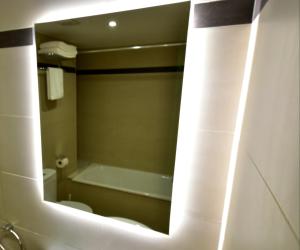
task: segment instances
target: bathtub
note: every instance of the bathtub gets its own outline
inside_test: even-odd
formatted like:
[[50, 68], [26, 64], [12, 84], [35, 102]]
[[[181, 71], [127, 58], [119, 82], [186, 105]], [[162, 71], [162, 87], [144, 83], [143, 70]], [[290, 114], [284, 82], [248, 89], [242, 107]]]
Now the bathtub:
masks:
[[170, 201], [172, 192], [172, 184], [173, 180], [172, 176], [161, 175], [159, 174], [135, 170], [130, 169], [104, 165], [96, 163], [90, 163], [81, 170], [73, 174], [70, 178], [75, 182], [97, 186], [144, 196], [150, 197], [163, 200]]

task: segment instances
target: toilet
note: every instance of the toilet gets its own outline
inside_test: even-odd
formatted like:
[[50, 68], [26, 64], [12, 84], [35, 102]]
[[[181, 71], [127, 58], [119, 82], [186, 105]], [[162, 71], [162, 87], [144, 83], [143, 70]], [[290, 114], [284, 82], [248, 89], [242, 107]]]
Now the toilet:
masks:
[[[44, 192], [44, 200], [52, 202], [77, 209], [88, 212], [93, 213], [93, 212], [92, 208], [82, 202], [70, 201], [65, 200], [57, 202], [57, 174], [55, 169], [44, 168], [43, 170]], [[127, 218], [117, 217], [109, 217], [111, 218], [120, 221], [124, 222], [144, 228], [151, 229], [145, 225], [141, 223]]]
[[150, 229], [149, 227], [139, 222], [135, 221], [131, 219], [120, 217], [108, 217], [119, 221], [120, 221], [128, 223], [132, 225], [138, 226], [143, 228]]
[[59, 204], [74, 208], [88, 212], [93, 213], [93, 212], [92, 208], [85, 204], [80, 202], [70, 201], [65, 200], [58, 202], [57, 201], [57, 174], [55, 169], [52, 169], [46, 168], [44, 169], [43, 170], [44, 190], [44, 200], [54, 202], [58, 204]]

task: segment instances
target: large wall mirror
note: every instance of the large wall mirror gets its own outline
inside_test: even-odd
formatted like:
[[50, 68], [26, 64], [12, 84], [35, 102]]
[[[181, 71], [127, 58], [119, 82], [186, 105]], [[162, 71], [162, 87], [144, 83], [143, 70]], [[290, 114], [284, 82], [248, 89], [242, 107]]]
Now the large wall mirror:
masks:
[[35, 33], [37, 52], [43, 163], [44, 195], [45, 200], [141, 226], [167, 234], [169, 230], [169, 223], [179, 115], [190, 2], [183, 2], [154, 7], [102, 15], [36, 24]]

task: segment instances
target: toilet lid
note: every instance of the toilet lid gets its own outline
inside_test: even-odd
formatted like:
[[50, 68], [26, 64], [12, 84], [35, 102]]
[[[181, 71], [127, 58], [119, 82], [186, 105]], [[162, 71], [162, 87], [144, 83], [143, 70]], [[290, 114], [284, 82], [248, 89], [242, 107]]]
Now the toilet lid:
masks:
[[121, 217], [110, 217], [110, 218], [125, 222], [126, 222], [133, 225], [139, 226], [145, 228], [150, 229], [149, 227], [139, 222], [129, 219]]
[[80, 202], [70, 201], [63, 201], [65, 200], [58, 202], [58, 204], [59, 204], [67, 206], [74, 208], [79, 209], [84, 211], [93, 213], [93, 210], [89, 206], [85, 204]]

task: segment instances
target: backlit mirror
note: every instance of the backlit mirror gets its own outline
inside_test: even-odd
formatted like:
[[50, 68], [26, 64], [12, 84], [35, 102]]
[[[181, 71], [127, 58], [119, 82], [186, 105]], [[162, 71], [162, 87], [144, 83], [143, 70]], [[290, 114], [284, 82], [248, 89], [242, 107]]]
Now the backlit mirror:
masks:
[[189, 11], [189, 2], [173, 4], [115, 13], [53, 22], [36, 24], [35, 31], [37, 54], [43, 163], [44, 199], [77, 209], [123, 221], [168, 234], [179, 115]]

